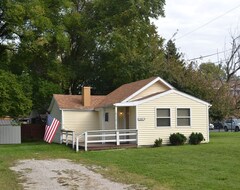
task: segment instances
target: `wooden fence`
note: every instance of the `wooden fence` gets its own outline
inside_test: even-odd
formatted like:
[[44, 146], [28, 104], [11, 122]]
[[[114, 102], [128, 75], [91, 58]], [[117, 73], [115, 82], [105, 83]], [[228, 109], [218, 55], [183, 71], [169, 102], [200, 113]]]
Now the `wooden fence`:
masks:
[[43, 140], [45, 131], [45, 124], [22, 124], [21, 127], [21, 131], [22, 141], [39, 141]]
[[21, 142], [21, 127], [19, 126], [10, 126], [12, 125], [8, 126], [7, 125], [5, 126], [0, 126], [0, 144], [20, 144]]

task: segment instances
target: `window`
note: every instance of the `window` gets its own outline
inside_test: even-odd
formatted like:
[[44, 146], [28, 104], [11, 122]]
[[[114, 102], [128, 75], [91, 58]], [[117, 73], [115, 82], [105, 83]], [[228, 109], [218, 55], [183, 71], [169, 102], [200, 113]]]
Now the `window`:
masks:
[[177, 126], [190, 126], [191, 124], [190, 109], [188, 108], [178, 108], [177, 111]]
[[163, 109], [157, 109], [157, 127], [169, 127], [171, 125], [170, 110], [169, 108], [165, 108]]
[[109, 113], [107, 111], [105, 114], [105, 122], [108, 122], [109, 120]]

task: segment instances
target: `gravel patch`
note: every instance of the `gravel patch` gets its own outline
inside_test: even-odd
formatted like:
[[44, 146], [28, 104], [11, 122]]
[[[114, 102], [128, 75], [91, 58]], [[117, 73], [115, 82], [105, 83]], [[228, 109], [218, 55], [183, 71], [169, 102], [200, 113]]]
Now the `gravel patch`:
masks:
[[135, 189], [132, 185], [128, 185], [114, 182], [109, 180], [105, 178], [101, 175], [92, 171], [83, 165], [74, 163], [69, 160], [64, 159], [50, 160], [36, 160], [22, 160], [18, 162], [15, 166], [10, 168], [18, 173], [21, 181], [21, 183], [26, 190], [30, 189], [33, 190], [76, 190], [80, 189], [89, 190], [110, 190], [115, 189], [113, 190]]

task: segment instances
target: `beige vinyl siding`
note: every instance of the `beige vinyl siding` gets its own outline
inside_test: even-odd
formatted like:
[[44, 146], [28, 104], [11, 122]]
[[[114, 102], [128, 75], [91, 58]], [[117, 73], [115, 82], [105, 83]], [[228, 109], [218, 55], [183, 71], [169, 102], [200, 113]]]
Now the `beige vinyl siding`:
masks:
[[[108, 122], [105, 122], [104, 118], [103, 119], [104, 123], [103, 121], [104, 124], [103, 129], [106, 130], [114, 130], [115, 128], [115, 111], [114, 107], [110, 107], [108, 108], [104, 108], [104, 113], [108, 113], [109, 118]], [[104, 115], [102, 116], [104, 117]]]
[[63, 128], [67, 130], [72, 130], [76, 132], [74, 133], [80, 134], [86, 132], [84, 131], [96, 130], [100, 130], [99, 117], [98, 112], [96, 111], [77, 111], [63, 110], [63, 115], [64, 119]]
[[55, 118], [59, 120], [60, 122], [60, 128], [59, 126], [56, 132], [55, 136], [53, 140], [53, 142], [58, 143], [60, 143], [60, 140], [62, 125], [61, 110], [59, 110], [58, 106], [55, 100], [53, 100], [53, 105], [50, 115]]
[[129, 129], [136, 129], [136, 107], [129, 107]]
[[159, 82], [156, 82], [156, 83], [152, 85], [136, 96], [130, 100], [130, 101], [142, 98], [150, 95], [156, 93], [163, 92], [167, 90], [169, 90], [169, 88], [163, 84]]
[[[160, 97], [157, 99], [146, 102], [138, 106], [138, 118], [145, 118], [145, 121], [138, 121], [138, 127], [139, 137], [138, 141], [139, 145], [152, 145], [155, 139], [159, 138], [163, 138], [163, 144], [169, 144], [169, 138], [170, 134], [178, 132], [183, 133], [187, 138], [193, 132], [201, 132], [206, 140], [205, 142], [209, 142], [208, 131], [208, 109], [207, 105], [188, 98], [175, 93], [172, 93], [162, 97]], [[156, 108], [170, 108], [171, 122], [171, 127], [156, 127]], [[190, 108], [191, 114], [191, 126], [177, 126], [177, 108]]]
[[103, 128], [104, 126], [104, 110], [102, 109], [101, 108], [98, 112], [98, 117], [99, 125], [99, 129], [101, 130], [105, 129]]

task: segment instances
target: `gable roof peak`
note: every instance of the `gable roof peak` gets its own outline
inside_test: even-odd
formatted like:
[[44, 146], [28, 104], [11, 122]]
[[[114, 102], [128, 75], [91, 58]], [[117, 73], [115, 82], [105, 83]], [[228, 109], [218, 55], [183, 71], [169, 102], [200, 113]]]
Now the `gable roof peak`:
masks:
[[144, 90], [152, 85], [157, 82], [160, 82], [168, 88], [170, 89], [174, 89], [171, 85], [159, 77], [152, 77], [150, 78], [141, 80], [125, 84], [124, 84], [112, 92], [107, 95], [105, 99], [100, 105], [100, 106], [104, 106], [103, 107], [112, 105], [116, 103], [125, 102], [140, 93]]

